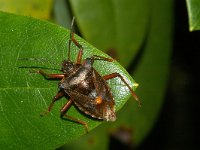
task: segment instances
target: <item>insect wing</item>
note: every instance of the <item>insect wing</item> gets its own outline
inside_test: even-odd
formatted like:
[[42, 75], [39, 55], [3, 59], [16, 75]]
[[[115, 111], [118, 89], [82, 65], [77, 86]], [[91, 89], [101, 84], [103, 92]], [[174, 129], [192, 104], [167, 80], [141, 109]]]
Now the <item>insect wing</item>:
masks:
[[94, 118], [103, 119], [103, 106], [102, 108], [99, 104], [99, 107], [95, 102], [95, 100], [90, 98], [90, 97], [75, 91], [70, 91], [72, 92], [68, 92], [71, 98], [72, 96], [73, 98], [73, 100], [77, 107], [86, 114], [92, 116]]
[[94, 69], [93, 71], [94, 85], [96, 90], [98, 94], [95, 100], [95, 101], [97, 104], [101, 104], [101, 105], [103, 108], [103, 119], [107, 121], [114, 121], [116, 120], [115, 109], [115, 104], [114, 99], [111, 92], [110, 88], [107, 83], [106, 80], [102, 79], [104, 78], [100, 76], [98, 72]]

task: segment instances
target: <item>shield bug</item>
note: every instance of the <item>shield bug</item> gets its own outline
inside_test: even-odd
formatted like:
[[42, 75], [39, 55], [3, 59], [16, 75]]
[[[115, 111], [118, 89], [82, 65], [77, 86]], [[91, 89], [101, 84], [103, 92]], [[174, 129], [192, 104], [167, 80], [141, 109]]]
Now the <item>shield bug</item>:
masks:
[[[67, 112], [73, 103], [84, 113], [94, 118], [95, 118], [107, 121], [116, 121], [115, 102], [111, 90], [108, 84], [107, 85], [107, 80], [118, 77], [121, 79], [128, 88], [136, 101], [140, 102], [136, 94], [122, 76], [118, 73], [112, 73], [107, 75], [101, 76], [96, 70], [93, 66], [94, 61], [101, 60], [111, 62], [113, 61], [113, 59], [107, 58], [100, 56], [94, 55], [83, 60], [82, 61], [83, 52], [83, 48], [75, 38], [71, 28], [70, 34], [70, 38], [68, 44], [68, 59], [62, 62], [61, 74], [48, 74], [41, 70], [35, 72], [42, 75], [46, 78], [60, 79], [60, 82], [58, 84], [59, 91], [54, 97], [46, 112], [42, 115], [49, 113], [50, 112], [55, 102], [62, 97], [66, 95], [70, 97], [66, 104], [62, 107], [60, 111], [61, 115], [60, 116], [61, 118], [65, 117], [75, 122], [82, 124], [85, 128], [88, 133], [88, 128], [87, 123], [83, 121], [67, 115]], [[76, 62], [72, 62], [70, 58], [70, 49], [71, 43], [74, 43], [79, 49]], [[73, 19], [71, 27], [73, 26], [74, 19]]]

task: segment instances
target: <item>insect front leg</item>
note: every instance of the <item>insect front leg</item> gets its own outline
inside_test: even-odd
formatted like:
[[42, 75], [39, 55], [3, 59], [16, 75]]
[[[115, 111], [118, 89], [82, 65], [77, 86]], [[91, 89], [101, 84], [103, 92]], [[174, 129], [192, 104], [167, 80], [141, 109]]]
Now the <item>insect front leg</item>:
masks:
[[81, 64], [83, 52], [83, 48], [81, 44], [79, 44], [79, 42], [75, 39], [74, 34], [72, 31], [70, 34], [70, 42], [71, 44], [71, 40], [79, 49], [79, 50], [77, 58], [77, 63], [80, 64]]
[[36, 70], [38, 71], [34, 71], [32, 72], [37, 73], [42, 75], [46, 78], [49, 79], [47, 78], [58, 79], [62, 79], [64, 76], [64, 74], [51, 74], [45, 73], [45, 72], [41, 70]]
[[[75, 18], [73, 17], [71, 25], [70, 36], [70, 38], [68, 44], [68, 60], [70, 60], [70, 52], [71, 42], [73, 42], [79, 49], [78, 55], [77, 58], [77, 63], [80, 64], [81, 64], [83, 52], [83, 48], [81, 44], [79, 44], [79, 42], [75, 39], [74, 35], [74, 31], [73, 33], [72, 29], [74, 22]], [[101, 56], [95, 55], [91, 57], [94, 59], [92, 60], [103, 60], [111, 62], [112, 60], [113, 59], [106, 58]]]
[[88, 127], [87, 123], [83, 121], [70, 116], [66, 114], [69, 109], [73, 103], [72, 99], [71, 101], [70, 99], [62, 108], [60, 111], [61, 112], [61, 116], [60, 117], [64, 119], [65, 116], [67, 119], [71, 119], [70, 120], [83, 125], [87, 133], [88, 133]]
[[107, 80], [117, 77], [119, 77], [129, 89], [132, 95], [139, 104], [140, 107], [141, 105], [141, 103], [138, 97], [131, 87], [130, 86], [125, 80], [119, 73], [114, 73], [107, 75], [103, 76], [104, 79]]
[[47, 110], [47, 111], [44, 112], [39, 115], [43, 116], [49, 113], [51, 110], [55, 102], [56, 101], [62, 97], [63, 97], [65, 93], [63, 91], [59, 91], [54, 97], [52, 101]]

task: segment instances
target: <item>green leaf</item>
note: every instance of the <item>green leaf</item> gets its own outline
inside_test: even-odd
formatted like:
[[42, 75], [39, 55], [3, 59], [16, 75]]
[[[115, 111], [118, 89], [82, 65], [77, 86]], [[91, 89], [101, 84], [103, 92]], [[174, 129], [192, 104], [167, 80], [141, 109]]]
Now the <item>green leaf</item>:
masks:
[[105, 51], [111, 50], [115, 51], [116, 55], [120, 62], [123, 66], [127, 66], [135, 56], [138, 53], [139, 49], [143, 43], [148, 28], [148, 24], [150, 20], [149, 18], [150, 4], [149, 0], [115, 0], [116, 1], [108, 0], [83, 0], [85, 1], [79, 0], [69, 0], [76, 17], [79, 28], [82, 34], [87, 40], [98, 48]]
[[[44, 117], [40, 117], [40, 113], [46, 110], [53, 97], [58, 91], [57, 87], [58, 81], [50, 81], [45, 79], [41, 75], [28, 72], [32, 69], [27, 67], [33, 67], [52, 68], [43, 70], [49, 73], [57, 73], [60, 71], [52, 69], [60, 69], [60, 64], [67, 56], [67, 45], [69, 38], [69, 31], [63, 28], [45, 21], [38, 20], [28, 17], [21, 16], [0, 12], [0, 72], [1, 70], [0, 79], [0, 143], [0, 147], [6, 149], [28, 149], [31, 145], [31, 149], [54, 149], [79, 137], [85, 133], [83, 126], [73, 122], [65, 120], [59, 118], [60, 115], [59, 110], [66, 102], [66, 98], [63, 98], [57, 102], [50, 113]], [[108, 81], [112, 91], [116, 104], [116, 109], [119, 110], [125, 103], [130, 96], [129, 90], [127, 88], [120, 79], [116, 78]], [[115, 61], [111, 63], [103, 61], [96, 61], [94, 66], [101, 75], [105, 75], [110, 73], [117, 72], [121, 74], [129, 84], [135, 87], [135, 82], [121, 66]], [[75, 117], [88, 123], [89, 129], [90, 130], [102, 123], [102, 121], [93, 120], [76, 109], [76, 106], [69, 109], [68, 115]], [[94, 55], [109, 57], [76, 35], [75, 37], [84, 48], [84, 58]], [[73, 43], [71, 50], [71, 56], [73, 61], [75, 61], [79, 50]], [[39, 58], [41, 61], [28, 61], [20, 60], [17, 58]], [[45, 59], [49, 61], [43, 61]]]
[[189, 27], [190, 31], [200, 30], [200, 1], [198, 0], [186, 0], [187, 4], [188, 13], [189, 17]]

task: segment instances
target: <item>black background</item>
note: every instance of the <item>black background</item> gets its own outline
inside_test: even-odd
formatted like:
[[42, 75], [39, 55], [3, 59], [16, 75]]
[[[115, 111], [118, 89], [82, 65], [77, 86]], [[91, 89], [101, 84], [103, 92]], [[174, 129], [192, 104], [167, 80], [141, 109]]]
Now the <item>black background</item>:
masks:
[[138, 150], [146, 149], [173, 150], [189, 150], [198, 149], [198, 145], [200, 144], [200, 134], [199, 136], [200, 119], [199, 114], [200, 116], [200, 83], [199, 81], [200, 75], [199, 71], [200, 67], [200, 31], [189, 32], [188, 21], [188, 17], [187, 13], [186, 4], [184, 0], [176, 0], [175, 5], [175, 27], [172, 58], [171, 59], [170, 74], [168, 88], [166, 95], [165, 102], [162, 110], [160, 116], [151, 133], [141, 145]]

